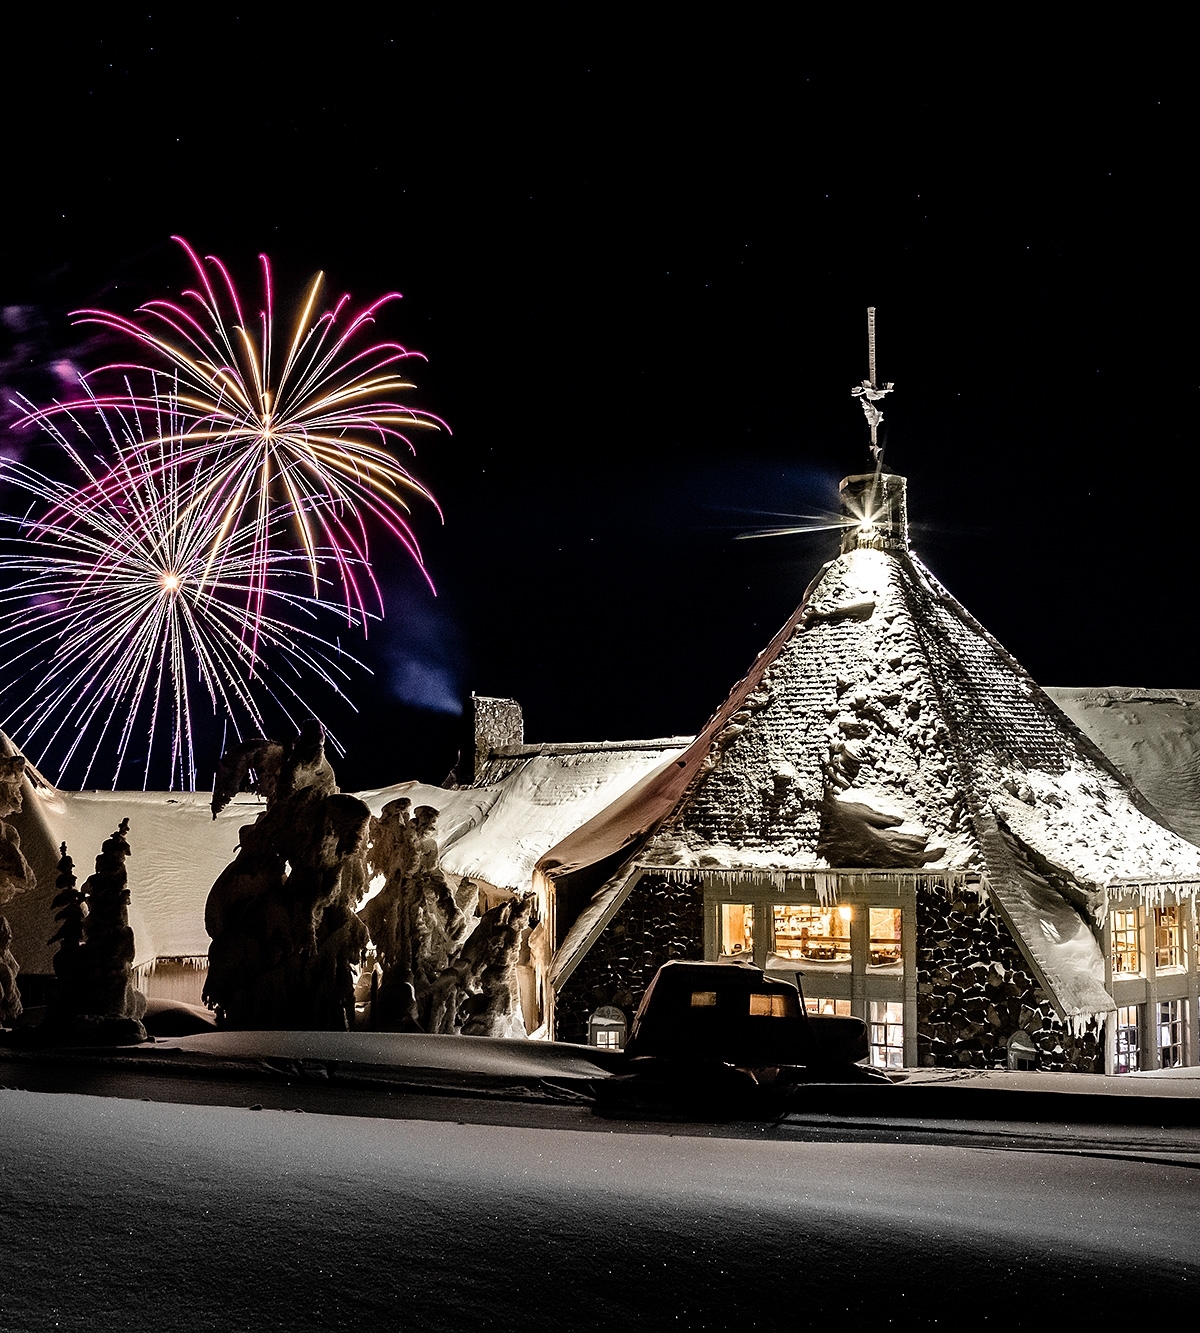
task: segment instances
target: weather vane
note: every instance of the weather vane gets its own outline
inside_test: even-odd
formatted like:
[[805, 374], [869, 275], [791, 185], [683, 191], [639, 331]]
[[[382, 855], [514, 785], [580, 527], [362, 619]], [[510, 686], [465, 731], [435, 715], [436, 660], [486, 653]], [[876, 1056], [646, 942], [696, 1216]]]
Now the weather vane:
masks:
[[875, 337], [875, 307], [870, 307], [867, 312], [868, 326], [869, 377], [851, 390], [852, 395], [859, 398], [870, 430], [870, 447], [877, 465], [882, 459], [882, 447], [878, 442], [878, 426], [883, 420], [883, 414], [875, 404], [893, 390], [894, 384], [890, 381], [883, 387], [878, 387], [876, 374]]

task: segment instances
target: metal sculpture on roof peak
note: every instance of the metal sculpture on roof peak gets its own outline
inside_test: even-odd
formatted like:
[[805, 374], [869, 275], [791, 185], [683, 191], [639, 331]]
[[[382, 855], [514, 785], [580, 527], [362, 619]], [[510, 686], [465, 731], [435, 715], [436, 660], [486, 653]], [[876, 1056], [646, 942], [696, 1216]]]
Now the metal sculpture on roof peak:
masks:
[[852, 396], [859, 398], [871, 435], [870, 446], [873, 457], [877, 464], [881, 461], [883, 448], [878, 441], [878, 426], [883, 420], [883, 414], [875, 404], [893, 391], [894, 385], [891, 381], [879, 388], [876, 373], [875, 331], [875, 307], [870, 307], [867, 312], [868, 332], [869, 376], [851, 390]]

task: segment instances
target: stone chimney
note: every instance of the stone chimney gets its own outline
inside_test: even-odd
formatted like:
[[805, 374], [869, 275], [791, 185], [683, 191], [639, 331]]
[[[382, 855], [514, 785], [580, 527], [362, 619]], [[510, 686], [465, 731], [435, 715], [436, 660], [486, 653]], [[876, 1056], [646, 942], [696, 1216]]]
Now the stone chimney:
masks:
[[908, 532], [906, 502], [906, 479], [900, 475], [880, 472], [848, 476], [839, 485], [842, 512], [852, 523], [843, 537], [841, 549], [843, 553], [857, 549], [900, 551], [908, 549]]
[[479, 696], [472, 692], [469, 702], [467, 721], [472, 730], [468, 774], [460, 774], [460, 781], [466, 786], [478, 779], [492, 751], [500, 747], [523, 744], [523, 715], [521, 705], [513, 699]]

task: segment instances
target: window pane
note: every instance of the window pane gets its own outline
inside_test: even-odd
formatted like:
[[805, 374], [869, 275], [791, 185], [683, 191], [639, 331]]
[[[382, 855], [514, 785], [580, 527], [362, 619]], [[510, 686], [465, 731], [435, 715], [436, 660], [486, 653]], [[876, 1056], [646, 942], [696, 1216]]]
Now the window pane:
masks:
[[871, 1001], [869, 1028], [870, 1062], [872, 1066], [885, 1069], [899, 1069], [903, 1067], [903, 1003], [898, 1001], [892, 1002]]
[[809, 962], [850, 963], [850, 928], [852, 910], [849, 906], [831, 907], [776, 905], [773, 909], [776, 953], [785, 958], [803, 960]]
[[1138, 1071], [1139, 1063], [1139, 1037], [1138, 1006], [1124, 1006], [1117, 1010], [1116, 1050], [1114, 1067], [1116, 1073], [1126, 1073]]
[[1138, 974], [1141, 970], [1139, 942], [1139, 911], [1135, 908], [1127, 910], [1114, 910], [1111, 914], [1112, 968], [1113, 974]]
[[822, 1016], [851, 1016], [851, 1005], [848, 999], [834, 999], [805, 996], [805, 1003], [806, 1012], [811, 1015]]
[[721, 955], [744, 954], [752, 957], [754, 948], [753, 933], [754, 908], [749, 904], [720, 904], [720, 951]]
[[1160, 1067], [1166, 1068], [1183, 1066], [1183, 1022], [1186, 1002], [1178, 1000], [1166, 1002], [1159, 1002], [1157, 1006], [1157, 1041]]
[[1178, 906], [1168, 906], [1155, 909], [1155, 967], [1163, 969], [1183, 966], [1182, 933], [1181, 911]]
[[691, 993], [691, 1007], [714, 1007], [717, 1002], [717, 996], [715, 991], [697, 991]]
[[869, 965], [874, 968], [887, 968], [899, 970], [902, 964], [901, 939], [901, 912], [899, 908], [869, 908], [870, 939], [869, 944]]

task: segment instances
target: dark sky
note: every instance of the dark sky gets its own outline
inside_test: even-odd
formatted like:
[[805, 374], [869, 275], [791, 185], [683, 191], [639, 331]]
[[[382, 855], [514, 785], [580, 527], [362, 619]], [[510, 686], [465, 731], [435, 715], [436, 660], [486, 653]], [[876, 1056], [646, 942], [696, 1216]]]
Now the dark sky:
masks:
[[471, 690], [520, 698], [530, 739], [602, 739], [695, 731], [793, 608], [834, 541], [827, 534], [735, 543], [737, 531], [835, 506], [837, 479], [868, 464], [865, 427], [848, 390], [865, 375], [865, 306], [878, 307], [880, 374], [899, 386], [887, 409], [887, 462], [909, 477], [915, 549], [1044, 684], [1194, 686], [1196, 360], [1191, 192], [1195, 110], [1178, 40], [1149, 24], [1106, 34], [865, 23], [821, 35], [730, 10], [718, 25], [648, 24], [641, 9], [579, 6], [523, 18], [508, 9], [397, 8], [391, 20], [354, 5], [325, 8], [321, 26], [207, 6], [196, 26], [151, 7], [25, 26], [9, 48], [3, 86], [7, 191], [0, 303], [24, 309], [25, 331], [6, 330], [4, 379], [34, 395], [54, 389], [45, 367], [80, 341], [65, 312], [96, 301], [121, 310], [183, 283], [177, 231], [252, 282], [257, 251], [270, 252], [284, 290], [324, 268], [332, 286], [366, 299], [395, 286], [405, 294], [386, 331], [429, 355], [412, 401], [445, 417], [454, 435], [423, 438], [415, 467], [446, 510], [415, 515], [439, 598], [426, 596], [398, 555], [376, 551], [389, 592], [388, 620], [367, 649], [378, 675], [357, 690], [370, 718], [337, 722], [349, 751], [338, 772], [345, 786], [443, 775], [454, 759], [457, 721], [445, 706]]

